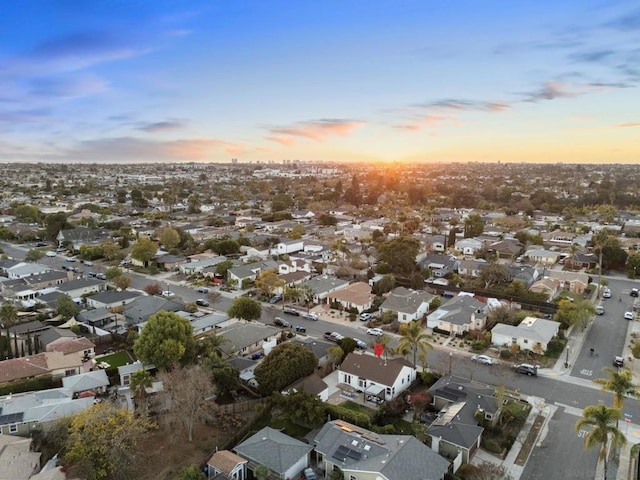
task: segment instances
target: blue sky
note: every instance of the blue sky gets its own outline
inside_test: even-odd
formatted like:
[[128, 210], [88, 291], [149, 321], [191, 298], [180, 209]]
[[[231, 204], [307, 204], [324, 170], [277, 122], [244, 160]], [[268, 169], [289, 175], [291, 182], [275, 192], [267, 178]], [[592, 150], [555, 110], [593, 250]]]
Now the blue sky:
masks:
[[401, 0], [249, 1], [6, 0], [0, 16], [0, 162], [204, 162], [301, 160], [306, 161], [459, 161], [640, 163], [640, 3], [629, 1], [565, 1]]

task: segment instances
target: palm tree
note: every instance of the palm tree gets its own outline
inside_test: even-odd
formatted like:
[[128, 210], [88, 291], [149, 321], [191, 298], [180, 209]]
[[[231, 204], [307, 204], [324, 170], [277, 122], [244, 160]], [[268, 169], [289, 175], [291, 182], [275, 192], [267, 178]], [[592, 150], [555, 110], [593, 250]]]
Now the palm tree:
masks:
[[229, 340], [223, 336], [214, 334], [209, 334], [199, 340], [198, 344], [198, 348], [199, 352], [203, 357], [208, 358], [215, 356], [222, 357], [224, 352], [222, 348], [224, 344], [229, 342]]
[[578, 433], [583, 427], [592, 427], [590, 431], [585, 435], [584, 440], [585, 449], [588, 449], [598, 444], [601, 444], [599, 456], [603, 460], [604, 466], [604, 480], [607, 480], [607, 460], [610, 437], [612, 446], [621, 446], [626, 443], [626, 439], [622, 432], [616, 425], [621, 416], [621, 411], [615, 408], [608, 407], [603, 404], [599, 405], [586, 407], [583, 411], [582, 417], [576, 422], [575, 429]]
[[427, 350], [434, 348], [429, 342], [430, 336], [422, 328], [420, 322], [416, 321], [412, 321], [400, 326], [400, 337], [397, 349], [400, 352], [411, 352], [413, 355], [413, 366], [415, 367], [417, 363], [417, 357], [419, 352], [421, 357], [426, 355]]
[[593, 382], [602, 386], [602, 391], [608, 391], [614, 393], [613, 402], [613, 407], [622, 411], [625, 396], [631, 396], [635, 397], [640, 396], [640, 391], [637, 385], [633, 384], [633, 376], [631, 371], [627, 369], [614, 369], [606, 366], [603, 370], [608, 373], [608, 378], [597, 378], [593, 380]]
[[145, 389], [152, 388], [153, 378], [149, 372], [143, 369], [133, 373], [131, 377], [130, 388], [133, 393], [136, 404], [139, 410], [140, 417], [146, 418], [148, 411], [148, 394]]

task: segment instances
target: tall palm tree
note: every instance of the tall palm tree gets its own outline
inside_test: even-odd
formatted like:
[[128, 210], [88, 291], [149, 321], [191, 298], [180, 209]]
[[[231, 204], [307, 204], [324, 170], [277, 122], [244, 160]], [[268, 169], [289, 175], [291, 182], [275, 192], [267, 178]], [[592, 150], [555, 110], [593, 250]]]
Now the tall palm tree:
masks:
[[575, 429], [578, 433], [583, 427], [592, 427], [590, 431], [584, 436], [584, 442], [585, 450], [601, 444], [599, 456], [603, 460], [604, 468], [604, 480], [607, 480], [608, 450], [610, 444], [609, 439], [611, 439], [611, 445], [616, 446], [623, 446], [626, 442], [626, 438], [622, 432], [616, 425], [621, 416], [621, 411], [615, 408], [608, 407], [603, 404], [586, 407], [583, 411], [582, 417], [576, 422]]
[[417, 357], [419, 352], [421, 357], [426, 355], [427, 350], [434, 348], [429, 342], [430, 336], [422, 327], [419, 321], [412, 321], [400, 326], [400, 332], [401, 336], [398, 343], [397, 351], [402, 352], [410, 351], [413, 356], [413, 366], [415, 367], [417, 363]]
[[147, 388], [151, 388], [153, 382], [153, 378], [149, 372], [143, 369], [133, 373], [131, 377], [130, 388], [133, 393], [140, 416], [146, 419], [148, 412], [148, 394], [146, 391]]
[[603, 370], [608, 373], [608, 378], [597, 378], [592, 381], [595, 383], [601, 385], [603, 391], [608, 391], [614, 393], [613, 402], [613, 407], [622, 411], [625, 396], [631, 396], [635, 397], [640, 396], [640, 391], [637, 385], [633, 384], [633, 376], [631, 371], [627, 369], [614, 369], [606, 366]]

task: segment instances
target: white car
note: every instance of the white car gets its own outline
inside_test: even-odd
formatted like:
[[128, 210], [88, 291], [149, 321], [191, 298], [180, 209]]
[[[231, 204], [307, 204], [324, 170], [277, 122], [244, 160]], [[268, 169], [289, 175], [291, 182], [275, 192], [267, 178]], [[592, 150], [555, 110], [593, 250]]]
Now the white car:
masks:
[[57, 255], [55, 251], [47, 251], [46, 254], [47, 257], [56, 257]]
[[360, 315], [360, 321], [366, 322], [372, 319], [372, 314], [370, 313], [364, 313]]
[[603, 291], [603, 298], [611, 298], [612, 294], [610, 288], [609, 290], [608, 288]]
[[164, 291], [162, 291], [162, 296], [167, 297], [172, 297], [176, 295], [172, 292], [173, 291], [168, 290]]
[[624, 313], [624, 319], [629, 320], [633, 320], [634, 318], [634, 313], [632, 311], [628, 311]]
[[370, 328], [367, 330], [367, 334], [377, 336], [381, 336], [385, 333], [379, 328]]
[[302, 316], [302, 318], [308, 319], [313, 321], [317, 321], [318, 319], [318, 315], [314, 313], [304, 313], [300, 316]]
[[473, 355], [471, 359], [471, 360], [482, 364], [489, 365], [493, 365], [494, 361], [493, 358], [489, 357], [490, 356], [479, 354], [481, 355]]

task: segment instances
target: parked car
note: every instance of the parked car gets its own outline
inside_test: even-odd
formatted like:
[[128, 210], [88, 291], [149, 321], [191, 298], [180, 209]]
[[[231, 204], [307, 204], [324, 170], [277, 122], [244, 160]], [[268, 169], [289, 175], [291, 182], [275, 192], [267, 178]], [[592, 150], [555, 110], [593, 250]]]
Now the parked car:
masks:
[[385, 333], [379, 328], [370, 328], [367, 330], [367, 334], [377, 336], [381, 336]]
[[82, 263], [87, 266], [92, 266], [94, 265], [92, 261], [85, 260], [80, 263]]
[[333, 332], [332, 334], [333, 338], [337, 341], [341, 340], [345, 338], [345, 336], [337, 332]]
[[303, 313], [301, 316], [306, 319], [314, 321], [317, 321], [319, 316], [313, 313]]
[[[98, 273], [94, 276], [98, 279], [103, 280], [107, 280], [107, 278], [105, 274], [103, 273]], [[175, 295], [171, 292], [169, 293], [171, 294], [166, 296], [171, 296]]]
[[296, 325], [294, 328], [296, 332], [302, 333], [306, 333], [306, 328], [302, 326]]
[[488, 365], [492, 365], [494, 362], [493, 358], [486, 355], [480, 354], [478, 355], [473, 355], [471, 359], [473, 361], [483, 364]]
[[76, 262], [76, 258], [72, 256], [73, 257], [66, 257], [65, 261], [66, 260], [68, 262]]
[[524, 364], [524, 363], [515, 366], [515, 370], [519, 373], [525, 374], [529, 376], [536, 376], [537, 374], [538, 367], [530, 364]]
[[209, 307], [210, 305], [208, 301], [204, 299], [198, 299], [195, 301], [196, 305], [205, 307]]
[[209, 288], [205, 287], [199, 287], [197, 290], [198, 293], [201, 293], [205, 294], [209, 293]]
[[362, 340], [358, 339], [355, 339], [356, 345], [356, 347], [363, 350], [367, 348], [367, 343]]
[[632, 288], [630, 294], [633, 297], [638, 297], [639, 295], [639, 289], [637, 288]]
[[47, 251], [46, 254], [47, 257], [56, 257], [57, 255], [55, 251]]
[[270, 304], [275, 304], [283, 300], [283, 297], [280, 295], [276, 295], [272, 297], [271, 297], [269, 301]]
[[288, 321], [283, 319], [280, 317], [275, 317], [274, 320], [274, 325], [286, 328], [290, 327], [291, 325]]
[[370, 313], [362, 313], [360, 316], [360, 321], [366, 322], [372, 319], [372, 314]]
[[624, 319], [628, 320], [632, 320], [634, 319], [634, 315], [632, 311], [626, 311], [624, 314]]
[[[169, 290], [164, 290], [166, 291], [162, 291], [162, 296], [166, 297], [170, 297], [175, 296], [174, 292], [173, 292]], [[97, 274], [96, 277], [99, 278], [99, 275], [103, 275], [101, 274]]]
[[611, 290], [609, 288], [605, 288], [603, 292], [603, 298], [611, 298], [612, 294]]
[[595, 311], [597, 315], [603, 315], [605, 311], [603, 305], [597, 305]]
[[304, 480], [317, 480], [317, 476], [312, 468], [305, 468], [303, 472], [303, 474]]
[[613, 360], [613, 366], [618, 367], [620, 367], [619, 368], [624, 366], [624, 361], [623, 357], [619, 356], [615, 356]]
[[297, 310], [293, 308], [289, 307], [285, 308], [284, 307], [283, 313], [289, 314], [290, 315], [299, 316], [300, 314], [301, 313]]

